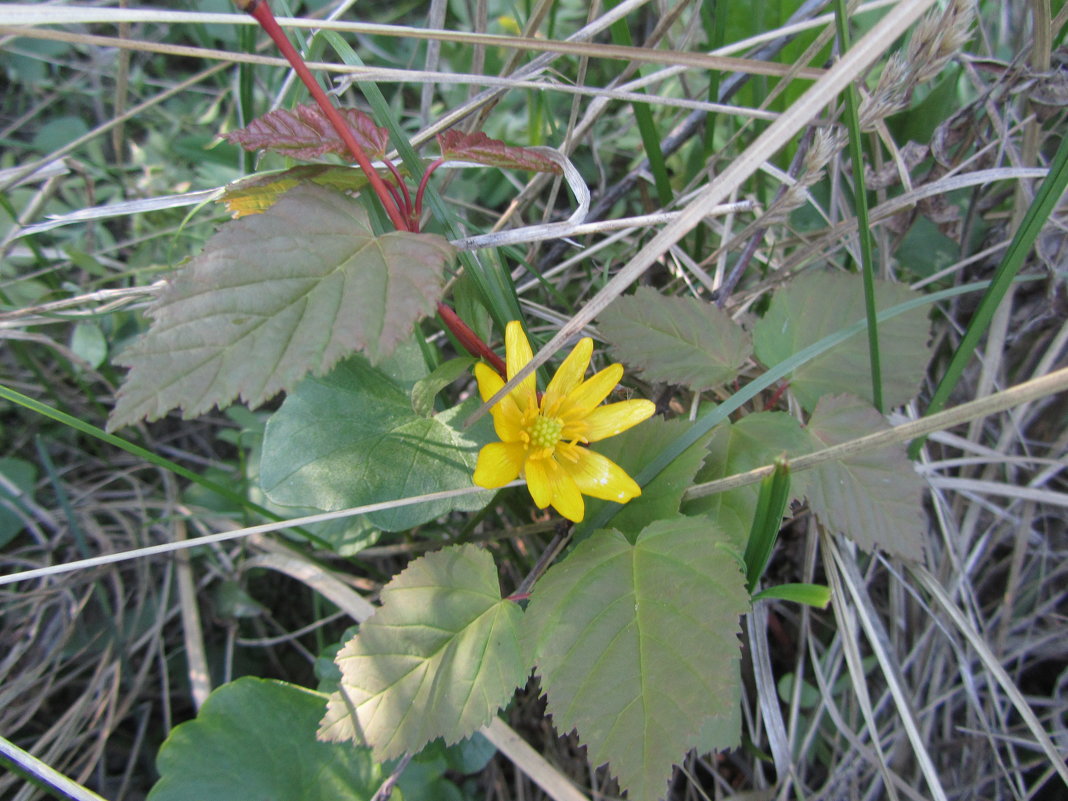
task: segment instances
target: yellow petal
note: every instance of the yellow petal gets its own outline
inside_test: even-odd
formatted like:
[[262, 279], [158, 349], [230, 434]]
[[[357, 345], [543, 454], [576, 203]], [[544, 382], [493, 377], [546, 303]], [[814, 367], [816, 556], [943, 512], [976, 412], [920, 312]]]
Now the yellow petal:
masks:
[[553, 491], [552, 505], [562, 516], [574, 522], [581, 522], [584, 516], [585, 506], [579, 488], [576, 483], [565, 469], [558, 465], [555, 469], [555, 479], [553, 485]]
[[614, 364], [599, 372], [568, 393], [560, 407], [559, 416], [567, 421], [583, 418], [602, 402], [619, 382], [623, 374], [623, 367], [619, 364]]
[[[507, 324], [505, 337], [506, 351], [507, 377], [510, 381], [516, 374], [532, 360], [533, 356], [531, 348], [521, 325], [520, 321], [512, 321]], [[520, 410], [524, 411], [532, 405], [536, 404], [536, 380], [533, 372], [522, 381], [511, 394], [514, 398]]]
[[[512, 395], [508, 395], [491, 408], [495, 431], [500, 439], [505, 442], [516, 442], [521, 439], [522, 425], [522, 416]], [[505, 385], [503, 380], [493, 369], [482, 363], [477, 363], [474, 369], [481, 397], [484, 402], [488, 400]]]
[[595, 409], [586, 416], [585, 421], [588, 426], [586, 437], [589, 442], [595, 442], [618, 434], [649, 418], [655, 411], [655, 405], [652, 401], [641, 399], [634, 399], [601, 406]]
[[581, 447], [578, 462], [574, 464], [564, 464], [562, 469], [566, 470], [581, 492], [596, 498], [624, 503], [641, 494], [641, 488], [621, 467], [602, 455]]
[[523, 445], [518, 443], [506, 443], [500, 442], [487, 444], [480, 450], [473, 478], [474, 483], [479, 486], [490, 489], [502, 486], [516, 479], [522, 469], [525, 452]]
[[545, 508], [552, 501], [553, 491], [546, 465], [551, 459], [528, 459], [525, 468], [525, 473], [528, 489], [536, 505], [540, 508]]
[[593, 340], [587, 337], [579, 341], [554, 375], [543, 395], [541, 408], [545, 414], [552, 415], [556, 413], [556, 405], [569, 393], [580, 384], [589, 365], [593, 349]]
[[484, 363], [479, 362], [474, 365], [474, 373], [478, 383], [480, 396], [482, 401], [486, 402], [504, 386], [504, 381], [496, 371]]

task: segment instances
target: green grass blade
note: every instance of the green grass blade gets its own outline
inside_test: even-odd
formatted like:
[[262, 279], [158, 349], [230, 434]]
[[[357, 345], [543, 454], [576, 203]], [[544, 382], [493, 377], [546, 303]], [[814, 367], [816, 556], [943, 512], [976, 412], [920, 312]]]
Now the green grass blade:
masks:
[[756, 586], [768, 563], [780, 530], [784, 513], [789, 500], [790, 474], [789, 463], [781, 456], [776, 462], [774, 472], [762, 480], [758, 502], [744, 556], [747, 579], [747, 589], [751, 593]]
[[[1018, 274], [1039, 233], [1068, 184], [1068, 136], [1064, 136], [1061, 141], [1050, 168], [998, 268], [942, 378], [939, 383], [924, 414], [929, 415], [941, 410], [959, 381], [981, 338], [988, 328], [998, 306]], [[913, 440], [909, 448], [909, 457], [916, 459], [925, 439]]]
[[[845, 90], [845, 113], [849, 137], [849, 147], [854, 179], [854, 207], [858, 222], [858, 233], [861, 251], [862, 271], [864, 286], [871, 371], [873, 404], [880, 413], [884, 412], [881, 379], [881, 365], [878, 334], [878, 328], [874, 323], [876, 316], [872, 235], [869, 220], [867, 192], [864, 181], [864, 167], [858, 111], [857, 91], [851, 83]], [[837, 32], [841, 53], [849, 49], [848, 17], [844, 0], [836, 0], [835, 13]]]
[[[667, 171], [665, 159], [660, 144], [661, 138], [652, 115], [649, 105], [645, 103], [633, 102], [631, 106], [634, 112], [640, 135], [653, 177], [659, 203], [662, 208], [669, 206], [673, 198], [673, 194]], [[616, 45], [632, 46], [633, 42], [627, 22], [625, 18], [616, 21], [609, 27], [613, 41]], [[609, 0], [606, 5], [608, 11], [618, 6], [618, 0]], [[642, 87], [636, 91], [641, 94], [646, 93]]]
[[[125, 439], [109, 433], [93, 425], [0, 384], [0, 398], [20, 406], [129, 453], [153, 465], [165, 469], [206, 489], [245, 509], [274, 521], [283, 521], [283, 517], [245, 498], [239, 494], [176, 463]], [[328, 548], [328, 543], [302, 529], [292, 529], [308, 539]]]

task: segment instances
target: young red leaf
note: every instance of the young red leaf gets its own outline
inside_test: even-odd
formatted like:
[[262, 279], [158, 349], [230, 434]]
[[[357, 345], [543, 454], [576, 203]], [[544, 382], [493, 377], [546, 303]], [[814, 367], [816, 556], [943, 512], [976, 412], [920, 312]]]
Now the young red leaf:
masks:
[[449, 130], [437, 136], [443, 160], [474, 162], [494, 167], [542, 172], [562, 173], [562, 167], [556, 162], [533, 149], [507, 145], [501, 141], [489, 138], [485, 133], [477, 132], [469, 134], [456, 130]]
[[[314, 160], [326, 153], [335, 153], [348, 160], [353, 160], [353, 156], [320, 108], [313, 104], [299, 105], [292, 111], [281, 109], [270, 112], [252, 121], [247, 127], [224, 134], [224, 138], [249, 150], [271, 150], [299, 160]], [[355, 138], [371, 159], [380, 159], [384, 156], [388, 142], [388, 130], [377, 126], [367, 114], [355, 108], [340, 108], [338, 110]]]

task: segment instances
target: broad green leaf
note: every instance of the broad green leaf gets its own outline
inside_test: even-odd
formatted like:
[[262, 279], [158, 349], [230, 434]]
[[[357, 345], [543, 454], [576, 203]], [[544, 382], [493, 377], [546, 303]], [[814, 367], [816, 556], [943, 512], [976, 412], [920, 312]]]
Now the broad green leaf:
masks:
[[153, 420], [178, 406], [188, 418], [239, 397], [253, 407], [295, 384], [308, 372], [320, 375], [354, 351], [363, 351], [374, 363], [384, 358], [408, 335], [417, 320], [431, 311], [441, 292], [444, 269], [454, 250], [441, 236], [400, 232], [374, 236], [361, 202], [319, 186], [301, 185], [289, 191], [266, 212], [230, 222], [212, 239], [202, 253], [177, 274], [148, 313], [154, 321], [146, 334], [115, 360], [131, 368], [108, 423], [111, 430], [142, 419]]
[[[796, 456], [813, 450], [811, 440], [792, 416], [781, 412], [759, 412], [746, 416], [734, 424], [724, 423], [713, 429], [704, 468], [697, 474], [696, 482], [703, 483], [741, 473], [773, 463], [779, 455]], [[704, 514], [715, 520], [727, 516], [737, 519], [743, 527], [742, 541], [739, 547], [744, 551], [754, 516], [760, 489], [758, 483], [688, 501], [682, 509], [687, 514]], [[795, 474], [790, 498], [800, 498], [802, 494]]]
[[[924, 520], [922, 503], [925, 484], [907, 457], [904, 446], [896, 444], [856, 454], [842, 460], [825, 463], [813, 469], [794, 474], [813, 511], [827, 529], [845, 534], [867, 551], [878, 545], [889, 553], [918, 561], [923, 559]], [[814, 449], [827, 447], [888, 429], [888, 423], [870, 404], [851, 395], [822, 398], [807, 426]]]
[[[223, 138], [248, 150], [271, 150], [296, 159], [313, 161], [327, 153], [334, 153], [350, 161], [356, 159], [319, 106], [315, 104], [300, 104], [292, 111], [280, 109], [269, 112], [251, 122], [247, 127], [223, 134]], [[349, 131], [371, 160], [382, 159], [389, 141], [388, 131], [376, 125], [366, 113], [354, 108], [337, 108], [339, 114], [348, 127]]]
[[523, 613], [517, 604], [501, 597], [496, 568], [490, 553], [471, 544], [447, 548], [416, 560], [382, 589], [382, 606], [361, 626], [359, 634], [342, 649], [336, 660], [342, 671], [341, 692], [332, 695], [318, 735], [325, 740], [353, 740], [371, 746], [376, 759], [388, 759], [419, 750], [437, 736], [452, 744], [487, 724], [525, 678], [530, 665], [521, 656], [518, 628]]
[[96, 368], [103, 364], [108, 355], [108, 343], [103, 331], [99, 325], [94, 322], [82, 322], [75, 325], [71, 335], [70, 348], [75, 354], [86, 361], [91, 367]]
[[[632, 542], [644, 527], [656, 521], [678, 516], [681, 499], [704, 460], [709, 436], [705, 436], [687, 449], [642, 489], [642, 494], [621, 507], [612, 503], [618, 510], [610, 521], [611, 527], [623, 532]], [[653, 418], [616, 436], [596, 443], [593, 449], [620, 465], [632, 476], [636, 474], [662, 450], [664, 443], [675, 440], [691, 423], [681, 420], [667, 421], [660, 417]], [[586, 499], [586, 519], [595, 519], [601, 507], [611, 503], [594, 499]]]
[[435, 398], [440, 391], [468, 372], [476, 360], [471, 357], [457, 357], [443, 362], [428, 375], [418, 381], [412, 389], [411, 396], [412, 409], [419, 415], [429, 415], [433, 410]]
[[[490, 420], [463, 431], [459, 426], [478, 404], [477, 398], [429, 418], [416, 414], [408, 397], [395, 383], [360, 357], [352, 357], [323, 378], [306, 378], [289, 396], [267, 425], [260, 465], [260, 482], [270, 501], [283, 506], [306, 507], [329, 511], [471, 486], [479, 447], [493, 438]], [[368, 522], [389, 532], [410, 528], [455, 509], [470, 511], [482, 508], [492, 497], [492, 490], [456, 498], [433, 501], [366, 514]]]
[[220, 687], [211, 694], [195, 719], [175, 727], [159, 751], [157, 767], [161, 777], [149, 794], [150, 801], [204, 801], [209, 798], [230, 801], [263, 801], [268, 798], [289, 801], [367, 801], [385, 777], [366, 749], [317, 741], [316, 727], [326, 699], [322, 694], [281, 682], [245, 677]]
[[467, 133], [456, 129], [450, 129], [437, 136], [443, 159], [449, 161], [466, 161], [506, 169], [513, 169], [562, 174], [561, 165], [534, 149], [507, 145], [500, 140], [492, 139], [482, 132]]
[[598, 318], [599, 330], [611, 345], [613, 355], [628, 365], [640, 369], [644, 380], [682, 385], [698, 391], [714, 388], [734, 379], [752, 351], [749, 335], [724, 312], [715, 306], [696, 299], [662, 295], [654, 289], [642, 287], [630, 296], [618, 298]]
[[[864, 294], [861, 275], [840, 273], [812, 273], [799, 277], [775, 293], [768, 311], [753, 329], [755, 354], [766, 366], [775, 365], [817, 341], [864, 318]], [[914, 397], [925, 374], [930, 355], [929, 338], [930, 327], [926, 309], [917, 308], [880, 323], [879, 338], [884, 403], [889, 407], [900, 405]], [[822, 395], [847, 392], [858, 393], [871, 402], [871, 378], [867, 337], [856, 335], [805, 364], [791, 374], [790, 387], [804, 408], [811, 412]], [[877, 312], [913, 299], [918, 293], [900, 284], [877, 281], [875, 292]]]
[[723, 732], [705, 730], [711, 719], [725, 721], [734, 713], [739, 675], [739, 616], [749, 608], [739, 553], [725, 543], [725, 535], [707, 518], [660, 521], [646, 528], [632, 545], [618, 530], [597, 531], [537, 582], [524, 621], [526, 649], [533, 655], [554, 724], [561, 733], [576, 729], [593, 765], [607, 763], [631, 801], [653, 801], [665, 795], [672, 768], [691, 747], [726, 743]]
[[216, 201], [224, 203], [234, 218], [261, 213], [267, 210], [286, 192], [303, 183], [309, 182], [344, 192], [359, 192], [369, 183], [361, 169], [348, 166], [321, 164], [298, 166], [283, 170], [249, 176], [229, 184]]
[[0, 549], [12, 541], [24, 528], [23, 515], [30, 515], [23, 500], [33, 500], [37, 473], [36, 467], [31, 463], [21, 459], [12, 458], [0, 458], [0, 492]]

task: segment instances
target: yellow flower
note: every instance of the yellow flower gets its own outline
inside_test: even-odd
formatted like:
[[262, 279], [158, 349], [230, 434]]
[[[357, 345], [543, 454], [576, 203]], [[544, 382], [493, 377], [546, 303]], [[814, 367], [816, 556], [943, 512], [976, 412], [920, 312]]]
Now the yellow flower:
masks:
[[[486, 445], [480, 450], [473, 481], [484, 488], [501, 487], [523, 474], [532, 497], [539, 509], [551, 505], [563, 516], [577, 523], [583, 519], [585, 507], [582, 495], [623, 503], [641, 494], [641, 489], [619, 465], [583, 446], [616, 435], [651, 417], [656, 406], [649, 400], [631, 400], [599, 406], [622, 378], [623, 368], [620, 364], [611, 365], [583, 382], [592, 354], [592, 340], [586, 337], [577, 344], [551, 380], [539, 405], [533, 373], [491, 409], [495, 430], [501, 441]], [[520, 323], [512, 320], [506, 328], [506, 361], [509, 380], [532, 360], [532, 351]], [[479, 362], [474, 369], [483, 402], [489, 399], [505, 385], [500, 376], [490, 367]]]

